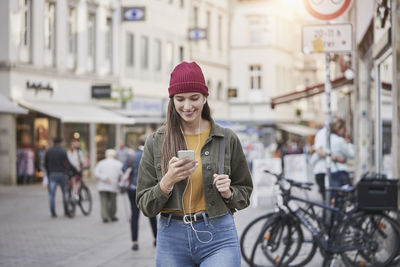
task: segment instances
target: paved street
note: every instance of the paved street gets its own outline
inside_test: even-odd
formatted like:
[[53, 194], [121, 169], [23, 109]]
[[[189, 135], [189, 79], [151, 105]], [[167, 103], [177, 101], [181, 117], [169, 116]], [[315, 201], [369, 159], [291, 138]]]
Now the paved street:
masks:
[[[129, 207], [128, 199], [118, 196], [118, 222], [105, 224], [101, 223], [98, 195], [94, 183], [89, 183], [94, 199], [93, 213], [89, 216], [84, 216], [78, 209], [75, 218], [71, 219], [63, 216], [60, 189], [56, 194], [58, 218], [52, 219], [49, 212], [47, 189], [39, 185], [12, 187], [0, 186], [0, 266], [18, 267], [23, 266], [136, 266], [142, 267], [154, 265], [155, 248], [152, 243], [151, 229], [147, 218], [142, 216], [140, 220], [139, 251], [131, 251], [130, 232], [127, 217], [127, 211]], [[234, 215], [239, 234], [250, 220], [266, 212], [266, 208], [249, 208]], [[320, 267], [321, 258], [317, 254], [310, 267]], [[243, 262], [242, 266], [247, 266]]]

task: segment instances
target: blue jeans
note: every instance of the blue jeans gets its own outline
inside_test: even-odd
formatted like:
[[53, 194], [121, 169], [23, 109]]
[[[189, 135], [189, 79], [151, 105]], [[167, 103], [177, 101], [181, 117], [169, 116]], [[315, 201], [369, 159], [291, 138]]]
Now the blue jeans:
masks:
[[51, 173], [49, 177], [49, 198], [51, 215], [56, 217], [55, 204], [55, 196], [57, 185], [60, 185], [62, 193], [63, 204], [64, 208], [64, 213], [65, 213], [67, 206], [65, 197], [66, 179], [65, 175], [62, 173]]
[[239, 267], [241, 263], [241, 255], [239, 242], [233, 217], [230, 213], [217, 218], [209, 218], [204, 215], [204, 220], [193, 222], [193, 228], [197, 230], [197, 236], [190, 224], [185, 224], [183, 221], [161, 216], [158, 223], [156, 259], [156, 266], [161, 267], [187, 267], [191, 266], [212, 267]]

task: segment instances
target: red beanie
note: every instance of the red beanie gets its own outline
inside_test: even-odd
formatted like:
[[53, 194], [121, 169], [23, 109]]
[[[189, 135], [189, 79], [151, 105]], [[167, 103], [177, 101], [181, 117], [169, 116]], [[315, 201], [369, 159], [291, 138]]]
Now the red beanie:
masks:
[[187, 62], [182, 62], [174, 68], [171, 74], [170, 80], [170, 84], [168, 89], [170, 98], [175, 94], [191, 92], [198, 92], [203, 94], [207, 96], [209, 95], [208, 91], [208, 87], [206, 86], [204, 77], [201, 68], [194, 62], [189, 63]]

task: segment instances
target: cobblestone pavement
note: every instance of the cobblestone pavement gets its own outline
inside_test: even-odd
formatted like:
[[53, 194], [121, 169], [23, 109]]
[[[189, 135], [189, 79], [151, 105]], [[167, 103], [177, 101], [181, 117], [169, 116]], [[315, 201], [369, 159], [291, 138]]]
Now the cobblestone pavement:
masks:
[[[147, 218], [142, 215], [140, 219], [139, 251], [131, 251], [130, 232], [128, 217], [129, 203], [126, 195], [118, 195], [118, 222], [103, 224], [100, 217], [99, 197], [94, 183], [89, 183], [94, 200], [92, 214], [84, 216], [78, 208], [75, 218], [71, 219], [64, 216], [62, 210], [61, 190], [58, 189], [56, 196], [56, 209], [58, 213], [58, 217], [54, 219], [50, 217], [47, 188], [37, 185], [22, 186], [16, 187], [0, 186], [0, 266], [14, 267], [27, 266], [31, 267], [38, 266], [134, 266], [142, 267], [154, 266], [155, 251], [149, 222]], [[254, 208], [250, 207], [235, 214], [235, 219], [239, 235], [250, 220], [266, 212], [268, 208]], [[308, 267], [321, 267], [321, 257], [317, 254], [313, 261]], [[247, 266], [244, 262], [241, 266]]]

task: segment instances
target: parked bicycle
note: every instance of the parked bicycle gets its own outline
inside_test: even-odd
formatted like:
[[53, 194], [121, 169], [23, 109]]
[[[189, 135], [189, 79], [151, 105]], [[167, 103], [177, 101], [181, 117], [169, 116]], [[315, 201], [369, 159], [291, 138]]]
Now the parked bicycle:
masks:
[[[323, 266], [368, 266], [372, 267], [391, 266], [398, 260], [400, 236], [400, 228], [397, 222], [387, 215], [387, 211], [359, 211], [356, 205], [346, 206], [350, 199], [355, 204], [354, 187], [340, 188], [330, 188], [336, 195], [336, 203], [331, 205], [291, 195], [291, 189], [295, 187], [307, 190], [311, 190], [311, 184], [297, 182], [266, 171], [277, 178], [276, 184], [279, 190], [277, 206], [277, 211], [261, 216], [250, 223], [243, 232], [241, 239], [242, 256], [252, 266], [292, 266], [304, 266], [312, 260], [318, 246], [324, 258]], [[253, 231], [253, 244], [250, 255], [243, 245], [249, 234], [256, 224], [260, 225], [255, 236]], [[324, 215], [329, 210], [332, 218], [327, 222]], [[317, 207], [322, 208], [322, 212], [317, 212]]]
[[66, 191], [67, 210], [66, 212], [67, 216], [71, 217], [71, 218], [75, 216], [76, 206], [77, 205], [79, 206], [83, 214], [87, 216], [91, 213], [92, 207], [92, 198], [91, 193], [88, 187], [84, 182], [80, 174], [75, 174], [68, 179]]

